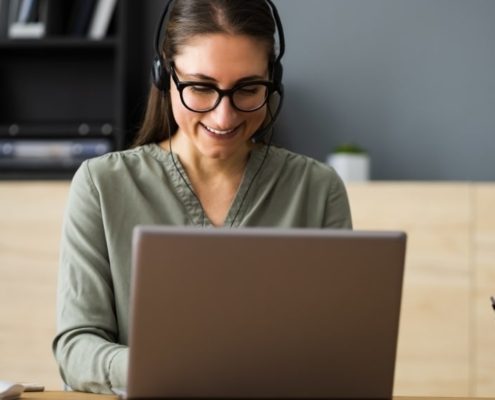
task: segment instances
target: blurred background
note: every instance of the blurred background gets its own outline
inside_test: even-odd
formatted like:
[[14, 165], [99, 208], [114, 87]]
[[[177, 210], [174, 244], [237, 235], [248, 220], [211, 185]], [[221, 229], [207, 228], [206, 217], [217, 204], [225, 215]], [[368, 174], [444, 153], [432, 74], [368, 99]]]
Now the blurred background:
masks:
[[[368, 153], [371, 161], [371, 180], [456, 180], [489, 181], [495, 179], [495, 1], [486, 0], [275, 0], [283, 22], [286, 39], [286, 54], [283, 60], [286, 101], [276, 132], [275, 143], [324, 161], [336, 148], [345, 144], [357, 145]], [[35, 175], [70, 177], [80, 158], [128, 146], [141, 120], [148, 90], [155, 26], [165, 2], [161, 0], [119, 1], [106, 31], [98, 37], [91, 37], [91, 15], [82, 30], [83, 4], [95, 4], [97, 0], [37, 0], [50, 5], [46, 29], [40, 40], [9, 39], [8, 22], [0, 22], [2, 37], [0, 44], [0, 140], [38, 139], [36, 152], [43, 144], [38, 140], [79, 140], [79, 149], [72, 149], [72, 159], [53, 166], [45, 162], [43, 175], [39, 170], [41, 163], [29, 166], [17, 164], [0, 159], [1, 175]], [[19, 4], [26, 0], [1, 0], [2, 7], [11, 2]], [[17, 143], [8, 142], [7, 150]], [[41, 10], [40, 20], [46, 17]]]
[[[347, 183], [355, 229], [404, 230], [408, 235], [408, 243], [394, 394], [414, 396], [494, 396], [495, 344], [490, 296], [495, 294], [495, 155], [495, 0], [274, 0], [282, 19], [287, 40], [284, 61], [286, 100], [275, 133], [275, 143], [325, 162], [331, 153], [368, 157], [370, 182]], [[55, 308], [59, 239], [70, 179], [83, 159], [129, 147], [142, 118], [149, 88], [155, 28], [166, 0], [0, 0], [0, 379], [38, 382], [60, 391], [62, 384], [49, 346], [55, 333]]]
[[286, 31], [287, 53], [284, 60], [287, 97], [286, 105], [277, 134], [281, 143], [293, 149], [323, 160], [326, 154], [342, 143], [353, 142], [367, 150], [371, 159], [371, 178], [382, 180], [494, 180], [495, 174], [495, 2], [491, 0], [332, 0], [276, 0]]

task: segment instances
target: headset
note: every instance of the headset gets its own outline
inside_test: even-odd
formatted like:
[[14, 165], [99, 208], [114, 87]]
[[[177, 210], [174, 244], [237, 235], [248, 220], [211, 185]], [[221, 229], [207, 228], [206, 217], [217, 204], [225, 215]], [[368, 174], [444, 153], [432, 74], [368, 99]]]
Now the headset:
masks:
[[[283, 74], [283, 67], [281, 61], [285, 51], [285, 39], [282, 25], [277, 8], [271, 0], [265, 0], [270, 8], [277, 29], [279, 44], [279, 49], [277, 57], [270, 66], [271, 70], [271, 79], [275, 88], [274, 92], [278, 93], [279, 99], [276, 111], [272, 114], [270, 110], [270, 121], [260, 129], [254, 133], [250, 140], [254, 143], [261, 142], [266, 134], [271, 131], [278, 117], [282, 107], [284, 96], [284, 87], [282, 82]], [[170, 88], [170, 67], [163, 59], [160, 48], [161, 35], [162, 31], [166, 32], [171, 12], [168, 10], [172, 10], [176, 0], [169, 0], [166, 5], [159, 20], [156, 30], [154, 47], [155, 53], [152, 65], [152, 81], [155, 87], [164, 93], [168, 92]]]

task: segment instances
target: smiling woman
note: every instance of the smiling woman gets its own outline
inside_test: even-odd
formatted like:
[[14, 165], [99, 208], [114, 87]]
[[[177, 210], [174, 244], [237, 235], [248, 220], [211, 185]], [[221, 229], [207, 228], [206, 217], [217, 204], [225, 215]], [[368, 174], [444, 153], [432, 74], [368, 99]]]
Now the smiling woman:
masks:
[[[266, 117], [267, 88], [270, 84], [268, 80], [268, 62], [265, 45], [247, 36], [220, 34], [211, 34], [206, 36], [195, 37], [182, 47], [181, 53], [175, 58], [171, 76], [177, 77], [176, 71], [186, 80], [193, 83], [192, 90], [180, 96], [178, 78], [172, 86], [170, 94], [173, 114], [178, 127], [172, 140], [178, 144], [174, 147], [182, 162], [192, 166], [196, 164], [194, 159], [203, 157], [220, 160], [227, 160], [232, 157], [245, 161], [252, 146], [250, 138], [262, 124]], [[204, 80], [200, 82], [196, 76], [208, 77], [211, 86], [207, 87]], [[231, 89], [230, 99], [217, 90]], [[254, 91], [252, 85], [259, 84], [260, 80], [266, 86]], [[189, 109], [203, 104], [207, 106], [198, 112]], [[204, 89], [209, 88], [209, 94], [205, 95]], [[166, 142], [161, 146], [168, 147]], [[246, 87], [251, 89], [246, 93]], [[209, 100], [209, 104], [203, 102]]]
[[[167, 3], [157, 30], [153, 78], [146, 114], [133, 149], [112, 153], [83, 163], [72, 182], [63, 231], [58, 298], [58, 325], [53, 347], [65, 384], [76, 390], [105, 393], [125, 391], [128, 356], [128, 314], [130, 283], [132, 230], [137, 225], [148, 224], [243, 227], [261, 226], [280, 227], [352, 228], [349, 204], [343, 183], [331, 168], [314, 160], [271, 145], [274, 125], [282, 104], [283, 94], [281, 59], [284, 53], [284, 35], [276, 8], [270, 0], [175, 0]], [[278, 52], [274, 38], [278, 37]]]

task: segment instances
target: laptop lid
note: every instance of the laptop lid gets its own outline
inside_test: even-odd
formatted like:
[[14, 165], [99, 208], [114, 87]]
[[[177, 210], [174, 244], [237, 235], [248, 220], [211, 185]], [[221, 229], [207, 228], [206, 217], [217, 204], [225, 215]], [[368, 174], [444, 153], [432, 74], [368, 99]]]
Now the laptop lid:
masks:
[[130, 325], [130, 353], [127, 398], [392, 398], [406, 239], [405, 233], [334, 230], [252, 228], [242, 229], [204, 229], [181, 227], [141, 226], [134, 230]]

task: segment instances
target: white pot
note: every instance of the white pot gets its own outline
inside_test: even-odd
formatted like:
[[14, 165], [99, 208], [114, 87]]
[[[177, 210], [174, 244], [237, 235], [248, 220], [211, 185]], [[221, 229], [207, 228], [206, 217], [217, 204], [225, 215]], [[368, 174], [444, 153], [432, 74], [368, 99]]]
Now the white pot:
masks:
[[330, 154], [327, 158], [327, 164], [333, 167], [341, 178], [346, 182], [362, 182], [370, 180], [370, 160], [367, 154], [336, 153], [334, 154]]

